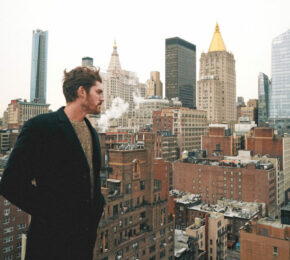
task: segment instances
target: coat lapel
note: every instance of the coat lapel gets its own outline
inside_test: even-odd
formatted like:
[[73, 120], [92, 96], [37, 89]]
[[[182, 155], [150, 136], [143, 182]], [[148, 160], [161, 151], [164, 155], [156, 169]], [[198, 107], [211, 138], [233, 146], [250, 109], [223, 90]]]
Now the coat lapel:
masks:
[[75, 131], [68, 118], [64, 112], [64, 106], [57, 111], [57, 112], [59, 119], [59, 127], [60, 129], [63, 133], [63, 135], [67, 142], [70, 146], [71, 151], [77, 155], [76, 158], [79, 158], [81, 164], [86, 168], [87, 172], [89, 172], [89, 166], [84, 152], [78, 137]]

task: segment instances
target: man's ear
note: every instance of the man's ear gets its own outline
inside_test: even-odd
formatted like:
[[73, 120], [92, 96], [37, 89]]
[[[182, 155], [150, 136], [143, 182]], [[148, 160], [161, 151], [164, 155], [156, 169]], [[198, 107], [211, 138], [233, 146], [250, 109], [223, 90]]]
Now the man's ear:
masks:
[[82, 98], [86, 96], [86, 92], [83, 86], [80, 86], [77, 91], [78, 97]]

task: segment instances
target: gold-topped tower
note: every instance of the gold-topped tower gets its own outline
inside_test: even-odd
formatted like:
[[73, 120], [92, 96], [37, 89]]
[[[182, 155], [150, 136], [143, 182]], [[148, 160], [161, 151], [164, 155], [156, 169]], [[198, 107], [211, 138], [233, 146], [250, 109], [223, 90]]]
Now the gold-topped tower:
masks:
[[210, 45], [209, 50], [208, 52], [221, 51], [226, 51], [226, 48], [223, 40], [221, 35], [218, 23], [216, 23], [215, 31]]
[[235, 122], [237, 118], [236, 109], [236, 83], [235, 60], [233, 54], [227, 51], [221, 35], [218, 23], [216, 23], [215, 30], [208, 53], [202, 53], [200, 60], [200, 67], [199, 80], [197, 84], [196, 98], [197, 102], [197, 109], [207, 111], [208, 123], [231, 123]]

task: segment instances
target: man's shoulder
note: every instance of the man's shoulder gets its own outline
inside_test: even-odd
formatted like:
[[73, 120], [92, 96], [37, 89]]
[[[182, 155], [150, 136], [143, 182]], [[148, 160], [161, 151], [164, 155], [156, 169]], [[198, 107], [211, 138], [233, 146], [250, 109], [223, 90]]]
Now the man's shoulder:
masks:
[[57, 123], [58, 119], [58, 111], [54, 112], [52, 112], [38, 115], [30, 119], [26, 122], [24, 126], [28, 127], [39, 128], [39, 129], [48, 127], [53, 126]]

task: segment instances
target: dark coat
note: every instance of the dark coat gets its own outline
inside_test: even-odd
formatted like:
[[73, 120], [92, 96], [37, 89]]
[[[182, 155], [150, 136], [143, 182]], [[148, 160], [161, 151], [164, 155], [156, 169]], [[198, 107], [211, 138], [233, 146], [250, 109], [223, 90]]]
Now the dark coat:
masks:
[[[92, 200], [90, 194], [90, 181], [89, 166], [78, 138], [71, 124], [62, 108], [56, 112], [40, 115], [30, 120], [24, 125], [6, 166], [0, 184], [0, 193], [14, 204], [32, 216], [27, 236], [26, 260], [72, 260], [76, 259], [81, 260], [91, 259], [92, 250], [94, 246], [98, 224], [103, 211], [104, 199], [101, 193], [101, 187], [99, 174], [101, 161], [100, 146], [97, 133], [86, 118], [85, 120], [92, 134], [93, 148], [94, 188], [94, 195]], [[36, 186], [33, 181], [36, 180]]]

